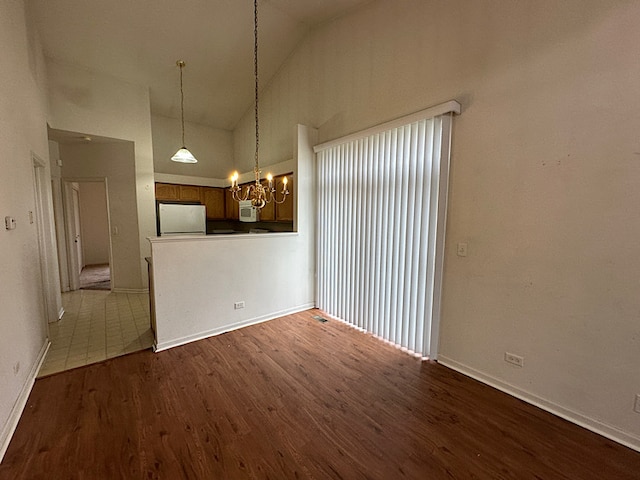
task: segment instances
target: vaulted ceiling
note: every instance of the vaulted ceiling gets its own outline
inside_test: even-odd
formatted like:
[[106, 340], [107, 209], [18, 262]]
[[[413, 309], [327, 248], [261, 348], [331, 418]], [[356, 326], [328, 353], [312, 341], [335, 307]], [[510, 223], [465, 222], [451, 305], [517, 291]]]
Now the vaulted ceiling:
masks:
[[[178, 58], [187, 62], [184, 71], [185, 117], [187, 121], [224, 129], [233, 129], [244, 113], [252, 106], [254, 97], [253, 70], [253, 0], [27, 0], [28, 16], [37, 28], [46, 57], [57, 61], [81, 66], [150, 88], [151, 114], [180, 118], [179, 68], [175, 65]], [[320, 24], [367, 3], [372, 0], [259, 0], [259, 72], [261, 88], [267, 83], [309, 31]]]

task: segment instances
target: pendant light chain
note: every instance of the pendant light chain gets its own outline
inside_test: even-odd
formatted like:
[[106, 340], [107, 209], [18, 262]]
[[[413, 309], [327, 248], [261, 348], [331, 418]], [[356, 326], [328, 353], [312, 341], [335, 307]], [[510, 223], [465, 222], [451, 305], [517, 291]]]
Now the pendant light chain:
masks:
[[185, 138], [184, 115], [184, 103], [183, 80], [183, 68], [185, 65], [185, 61], [178, 61], [178, 65], [180, 68], [180, 82], [181, 104], [181, 116], [182, 138], [182, 144], [184, 149], [185, 142]]
[[259, 182], [259, 130], [258, 107], [258, 92], [259, 88], [258, 69], [258, 13], [257, 0], [254, 0], [254, 66], [255, 88], [255, 137], [256, 141], [255, 156], [255, 166], [256, 182]]
[[172, 161], [180, 163], [193, 164], [198, 162], [191, 152], [186, 148], [185, 141], [185, 133], [184, 110], [184, 100], [183, 77], [183, 69], [186, 64], [183, 60], [178, 60], [176, 63], [180, 70], [180, 77], [181, 121], [182, 146], [171, 158]]
[[231, 181], [231, 186], [230, 191], [234, 200], [238, 202], [250, 201], [253, 208], [259, 210], [263, 208], [266, 204], [272, 202], [276, 204], [281, 204], [285, 202], [287, 196], [290, 193], [287, 187], [287, 176], [283, 177], [282, 182], [281, 198], [278, 200], [273, 178], [271, 174], [267, 175], [266, 180], [267, 184], [263, 185], [260, 180], [259, 155], [259, 87], [258, 64], [258, 0], [254, 0], [254, 67], [255, 89], [255, 164], [254, 168], [255, 182], [247, 186], [243, 192], [243, 187], [238, 185], [239, 176], [237, 171], [232, 174]]

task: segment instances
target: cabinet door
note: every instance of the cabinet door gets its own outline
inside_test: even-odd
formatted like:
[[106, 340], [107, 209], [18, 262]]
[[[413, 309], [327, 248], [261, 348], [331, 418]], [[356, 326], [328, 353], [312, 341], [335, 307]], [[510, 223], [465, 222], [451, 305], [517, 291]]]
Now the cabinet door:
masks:
[[202, 201], [201, 196], [201, 187], [197, 186], [189, 185], [179, 185], [180, 193], [180, 201], [189, 201], [200, 202]]
[[[275, 221], [275, 203], [271, 202], [265, 205], [259, 212], [259, 221]], [[266, 188], [268, 184], [267, 180], [262, 180], [261, 183]]]
[[169, 200], [176, 201], [180, 199], [180, 194], [179, 185], [174, 184], [160, 183], [155, 183], [155, 192], [156, 200]]
[[228, 220], [239, 220], [239, 204], [232, 198], [232, 194], [229, 188], [224, 188], [225, 202], [225, 218]]
[[225, 194], [224, 189], [211, 187], [202, 187], [202, 199], [206, 209], [206, 215], [207, 219], [215, 220], [224, 219], [225, 217]]
[[[282, 204], [276, 204], [275, 208], [276, 214], [276, 221], [293, 221], [294, 192], [293, 175], [291, 174], [286, 175], [288, 181], [287, 188], [289, 192], [285, 200]], [[281, 199], [282, 183], [284, 176], [280, 176], [273, 179], [276, 181], [276, 194], [278, 199]]]

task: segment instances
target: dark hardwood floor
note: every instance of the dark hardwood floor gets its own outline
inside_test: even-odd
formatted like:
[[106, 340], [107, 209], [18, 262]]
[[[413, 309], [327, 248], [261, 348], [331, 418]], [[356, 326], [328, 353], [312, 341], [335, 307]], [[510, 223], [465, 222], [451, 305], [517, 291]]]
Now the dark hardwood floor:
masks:
[[313, 310], [236, 331], [156, 354], [143, 351], [37, 380], [24, 413], [0, 469], [0, 479], [299, 479], [581, 479], [640, 479], [640, 454], [432, 362], [423, 362], [334, 320], [324, 324], [312, 319]]

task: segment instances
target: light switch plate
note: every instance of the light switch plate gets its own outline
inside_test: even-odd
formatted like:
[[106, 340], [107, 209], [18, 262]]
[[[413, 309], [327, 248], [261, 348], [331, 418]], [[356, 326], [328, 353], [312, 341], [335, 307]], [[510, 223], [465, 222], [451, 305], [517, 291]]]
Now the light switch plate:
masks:
[[6, 216], [5, 219], [5, 224], [6, 230], [12, 230], [16, 228], [16, 222], [15, 218], [8, 216]]

